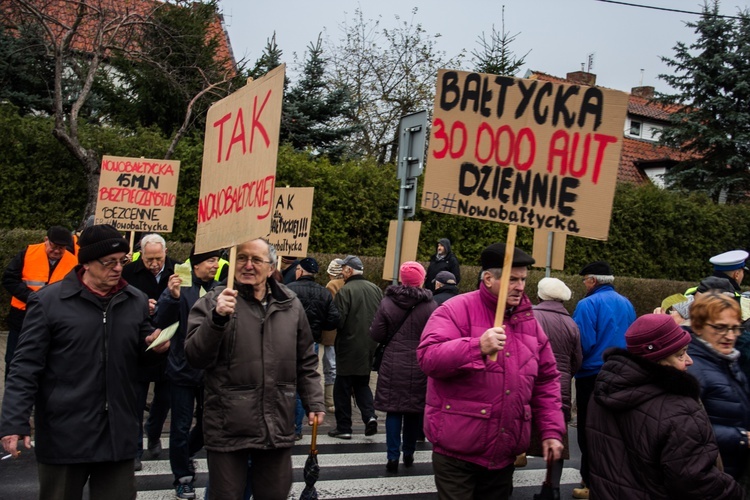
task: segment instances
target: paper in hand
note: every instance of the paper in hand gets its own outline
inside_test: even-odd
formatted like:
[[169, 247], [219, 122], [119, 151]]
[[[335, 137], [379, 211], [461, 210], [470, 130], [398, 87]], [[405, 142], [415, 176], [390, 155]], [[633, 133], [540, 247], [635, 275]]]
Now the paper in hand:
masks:
[[174, 268], [175, 273], [182, 279], [180, 287], [192, 287], [192, 280], [191, 265], [187, 263], [182, 264], [176, 264]]
[[162, 330], [158, 337], [148, 346], [146, 350], [149, 350], [171, 339], [176, 332], [180, 322], [176, 322]]

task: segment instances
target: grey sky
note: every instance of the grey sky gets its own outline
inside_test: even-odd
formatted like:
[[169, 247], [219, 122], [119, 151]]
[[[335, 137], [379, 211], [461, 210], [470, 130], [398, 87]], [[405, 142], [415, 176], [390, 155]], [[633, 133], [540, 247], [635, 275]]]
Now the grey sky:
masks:
[[[502, 5], [505, 4], [505, 31], [518, 35], [511, 48], [517, 57], [531, 50], [518, 77], [530, 69], [564, 77], [567, 72], [580, 70], [590, 53], [594, 54], [593, 71], [597, 76], [597, 84], [624, 91], [639, 85], [651, 85], [664, 92], [669, 89], [657, 75], [671, 70], [660, 61], [659, 56], [673, 57], [676, 41], [691, 43], [695, 38], [693, 31], [684, 25], [687, 20], [696, 20], [698, 16], [639, 8], [588, 0], [388, 0], [361, 2], [342, 0], [276, 0], [261, 2], [245, 0], [220, 0], [236, 59], [247, 57], [252, 63], [257, 59], [274, 31], [290, 73], [295, 71], [295, 54], [300, 61], [308, 45], [320, 32], [334, 43], [341, 37], [344, 22], [352, 23], [355, 9], [360, 6], [366, 19], [380, 19], [383, 27], [396, 27], [396, 14], [404, 21], [414, 20], [422, 25], [428, 34], [441, 34], [437, 47], [451, 57], [465, 49], [464, 68], [469, 69], [470, 52], [479, 48], [477, 40], [483, 31], [488, 37], [494, 25], [500, 31]], [[701, 0], [624, 0], [629, 2], [690, 11], [701, 11]], [[721, 5], [721, 14], [734, 15], [740, 9], [750, 8], [750, 0], [724, 0]], [[419, 11], [412, 17], [414, 6]]]

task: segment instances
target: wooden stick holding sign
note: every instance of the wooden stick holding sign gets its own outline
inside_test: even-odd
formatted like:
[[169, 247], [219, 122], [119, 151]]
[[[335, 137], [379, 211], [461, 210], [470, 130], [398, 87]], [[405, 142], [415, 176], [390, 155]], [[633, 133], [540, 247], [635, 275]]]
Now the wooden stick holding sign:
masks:
[[[508, 232], [506, 240], [505, 253], [500, 281], [500, 286], [498, 294], [498, 299], [494, 327], [499, 327], [503, 326], [504, 316], [510, 279], [517, 229], [517, 225], [509, 225]], [[492, 361], [497, 361], [497, 352], [489, 356]]]
[[233, 289], [234, 282], [235, 276], [236, 262], [237, 246], [232, 246], [230, 250], [228, 269], [227, 284], [227, 289]]

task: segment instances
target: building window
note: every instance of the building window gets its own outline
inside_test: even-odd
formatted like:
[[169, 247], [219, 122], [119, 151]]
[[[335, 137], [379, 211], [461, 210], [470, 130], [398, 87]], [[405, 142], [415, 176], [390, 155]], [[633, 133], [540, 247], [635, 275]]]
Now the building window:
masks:
[[630, 135], [632, 136], [641, 137], [642, 122], [636, 121], [631, 121], [630, 124]]

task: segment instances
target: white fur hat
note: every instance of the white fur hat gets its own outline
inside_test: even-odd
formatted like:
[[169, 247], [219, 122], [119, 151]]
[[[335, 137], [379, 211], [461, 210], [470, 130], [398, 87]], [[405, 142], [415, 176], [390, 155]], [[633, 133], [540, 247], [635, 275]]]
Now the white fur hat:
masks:
[[571, 298], [571, 291], [565, 283], [559, 279], [545, 277], [538, 282], [538, 297], [542, 300], [549, 300], [566, 301]]

